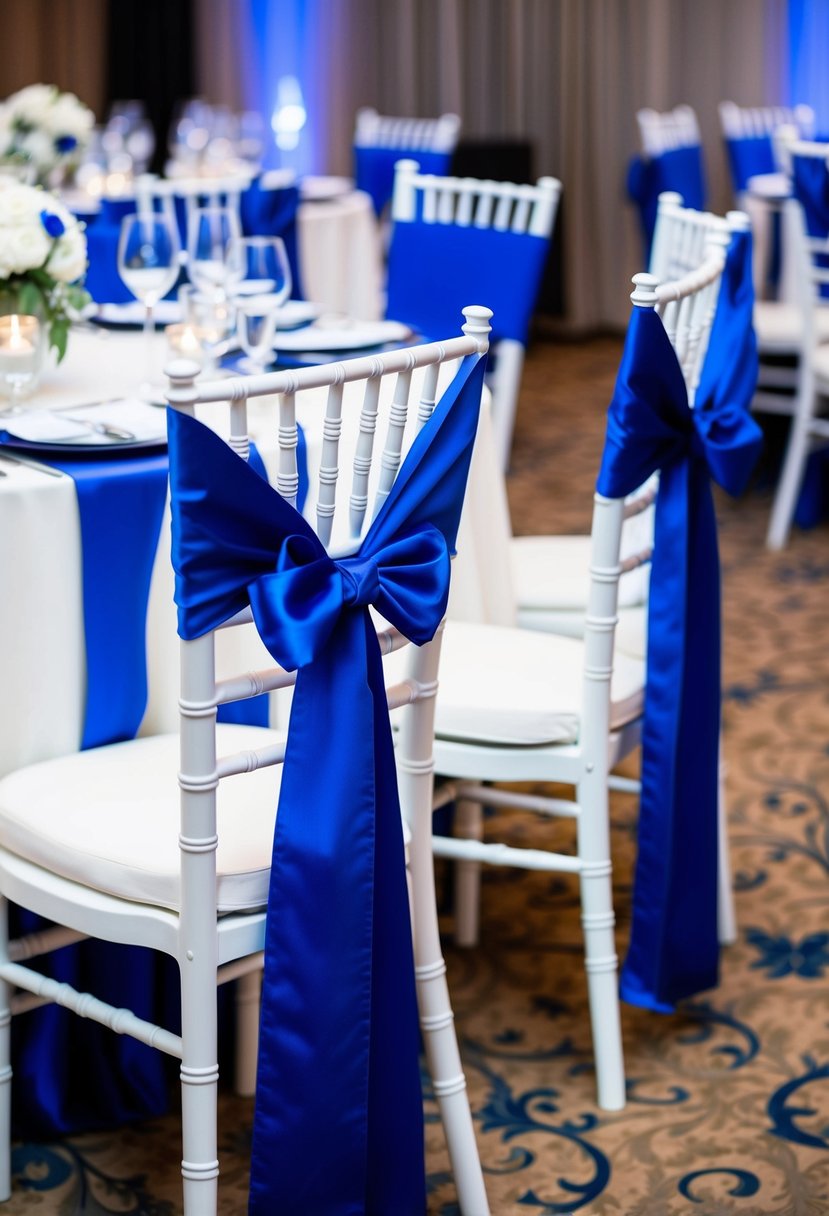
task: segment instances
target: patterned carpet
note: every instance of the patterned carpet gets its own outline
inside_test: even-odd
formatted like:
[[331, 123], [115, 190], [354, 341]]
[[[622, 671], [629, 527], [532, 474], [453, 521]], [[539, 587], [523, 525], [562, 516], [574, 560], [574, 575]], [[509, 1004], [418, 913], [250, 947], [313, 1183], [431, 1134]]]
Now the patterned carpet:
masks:
[[[725, 592], [725, 737], [732, 855], [740, 938], [722, 957], [722, 984], [670, 1018], [622, 1007], [630, 1102], [618, 1115], [600, 1112], [595, 1105], [576, 884], [570, 878], [493, 869], [485, 876], [481, 948], [459, 952], [445, 939], [451, 986], [493, 1212], [641, 1216], [808, 1215], [829, 1213], [829, 619], [829, 550], [826, 527], [794, 535], [785, 554], [769, 555], [762, 544], [771, 500], [756, 489], [738, 503], [718, 499]], [[528, 361], [509, 489], [516, 532], [587, 530], [591, 491], [620, 344], [608, 338], [575, 346], [536, 345]], [[24, 1144], [14, 1151], [15, 1193], [6, 1213], [169, 1215], [180, 1210], [178, 1123], [172, 1116], [151, 1124], [47, 1146]], [[222, 1103], [220, 1211], [228, 1216], [244, 1214], [251, 1104], [227, 1094]], [[627, 942], [637, 806], [630, 796], [616, 795], [611, 805], [619, 952]], [[430, 1215], [449, 1216], [457, 1210], [434, 1101], [425, 1078]], [[522, 842], [567, 848], [573, 825], [536, 824], [529, 816], [511, 814], [511, 829]]]

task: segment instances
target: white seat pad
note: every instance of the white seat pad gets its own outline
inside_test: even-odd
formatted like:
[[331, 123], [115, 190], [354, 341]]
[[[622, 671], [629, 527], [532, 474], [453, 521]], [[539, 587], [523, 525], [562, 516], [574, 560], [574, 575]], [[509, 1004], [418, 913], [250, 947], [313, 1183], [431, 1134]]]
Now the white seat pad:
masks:
[[[510, 540], [510, 556], [515, 600], [520, 609], [586, 609], [588, 593], [591, 539], [589, 535], [543, 535], [515, 537]], [[641, 603], [647, 594], [648, 580], [648, 567], [639, 567], [621, 577], [619, 584], [619, 605], [624, 606]]]
[[[149, 737], [81, 752], [16, 770], [0, 782], [0, 846], [67, 878], [112, 895], [176, 910], [179, 904], [179, 736], [174, 734]], [[274, 827], [282, 766], [276, 765], [243, 776], [225, 778], [217, 791], [218, 848], [217, 859], [217, 911], [250, 911], [267, 905]], [[219, 725], [217, 735], [219, 755], [271, 745], [283, 738], [281, 733], [251, 726]]]
[[[802, 309], [795, 304], [772, 301], [760, 301], [755, 304], [754, 313], [754, 325], [760, 351], [785, 353], [798, 351], [802, 345], [804, 324]], [[820, 307], [815, 310], [815, 320], [818, 342], [829, 341], [829, 308]]]
[[[531, 745], [575, 743], [578, 737], [582, 703], [584, 644], [576, 639], [503, 627], [448, 621], [443, 638], [436, 709], [436, 734], [440, 737], [498, 744]], [[639, 716], [642, 711], [645, 669], [642, 661], [620, 653], [615, 661], [612, 686], [611, 729], [615, 729]], [[400, 651], [385, 662], [399, 660]]]

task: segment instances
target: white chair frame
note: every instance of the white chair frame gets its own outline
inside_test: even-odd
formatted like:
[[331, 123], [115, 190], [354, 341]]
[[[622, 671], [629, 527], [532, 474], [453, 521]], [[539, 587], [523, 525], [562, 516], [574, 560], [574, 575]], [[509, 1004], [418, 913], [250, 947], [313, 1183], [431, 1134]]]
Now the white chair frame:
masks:
[[355, 124], [354, 145], [362, 147], [397, 148], [410, 152], [420, 149], [435, 151], [452, 152], [457, 144], [461, 126], [461, 118], [453, 113], [447, 113], [435, 119], [426, 119], [380, 115], [376, 110], [365, 106], [358, 111]]
[[[767, 546], [774, 551], [784, 548], [789, 536], [809, 454], [816, 446], [825, 446], [829, 440], [829, 419], [818, 415], [819, 400], [829, 397], [829, 359], [825, 358], [826, 346], [821, 344], [818, 329], [818, 316], [827, 309], [819, 290], [829, 282], [829, 270], [817, 265], [817, 255], [829, 255], [829, 240], [810, 237], [807, 232], [802, 208], [793, 198], [785, 204], [786, 234], [797, 257], [798, 281], [802, 293], [800, 303], [802, 338], [795, 392], [787, 408], [780, 408], [778, 412], [791, 414], [792, 422], [779, 483], [775, 493], [767, 536]], [[826, 144], [797, 140], [789, 145], [789, 153], [829, 161]]]
[[[613, 1111], [625, 1105], [625, 1084], [620, 1022], [611, 877], [608, 800], [609, 788], [638, 793], [641, 782], [611, 775], [615, 766], [641, 742], [641, 718], [610, 731], [610, 698], [619, 575], [650, 560], [650, 550], [620, 561], [622, 521], [651, 506], [655, 492], [652, 488], [632, 502], [595, 495], [591, 547], [590, 584], [583, 644], [583, 694], [580, 733], [577, 743], [527, 746], [492, 745], [437, 736], [435, 743], [435, 772], [449, 779], [439, 798], [441, 803], [456, 799], [455, 836], [433, 838], [433, 852], [461, 863], [456, 868], [456, 894], [460, 939], [477, 939], [480, 864], [506, 865], [538, 871], [576, 873], [580, 880], [588, 991], [599, 1105]], [[679, 281], [660, 284], [652, 274], [635, 275], [634, 306], [658, 310], [683, 370], [691, 405], [704, 358], [725, 259], [725, 243], [714, 233], [701, 264]], [[546, 815], [563, 816], [577, 820], [577, 845], [575, 855], [483, 842], [481, 804], [520, 808]], [[558, 783], [574, 786], [574, 801], [490, 788], [487, 783], [534, 782]]]
[[667, 151], [682, 147], [701, 145], [701, 136], [697, 118], [692, 106], [682, 104], [667, 112], [659, 112], [650, 108], [639, 109], [636, 116], [643, 154], [648, 158], [658, 157]]
[[[213, 632], [193, 641], [181, 641], [180, 757], [180, 908], [174, 911], [117, 897], [47, 870], [0, 845], [0, 1201], [10, 1197], [10, 1015], [52, 1001], [157, 1048], [181, 1060], [184, 1216], [214, 1216], [218, 1207], [216, 985], [262, 969], [265, 911], [216, 915], [217, 787], [224, 779], [283, 762], [285, 738], [263, 730], [264, 748], [217, 756], [216, 706], [292, 685], [296, 676], [277, 667], [216, 679]], [[434, 409], [440, 366], [487, 350], [490, 310], [467, 307], [462, 337], [376, 356], [300, 370], [197, 384], [198, 365], [182, 360], [169, 367], [169, 402], [175, 409], [192, 414], [197, 405], [225, 403], [230, 413], [230, 445], [243, 459], [248, 457], [247, 400], [275, 394], [280, 454], [278, 491], [295, 505], [297, 484], [295, 395], [305, 389], [329, 387], [317, 507], [317, 533], [330, 550], [338, 471], [339, 436], [344, 384], [364, 381], [365, 389], [351, 495], [340, 504], [348, 511], [350, 540], [340, 545], [335, 556], [356, 551], [370, 521], [368, 485], [382, 376], [397, 376], [380, 467], [374, 512], [389, 493], [400, 467], [412, 371], [426, 368], [417, 409], [417, 430], [427, 423]], [[405, 680], [386, 689], [389, 709], [405, 709], [396, 747], [401, 803], [412, 836], [409, 853], [417, 992], [426, 1053], [445, 1129], [462, 1212], [467, 1216], [487, 1216], [488, 1207], [455, 1032], [438, 933], [431, 851], [433, 723], [440, 634], [431, 644], [410, 648], [411, 663]], [[180, 1036], [43, 976], [20, 962], [87, 936], [152, 947], [175, 957], [181, 972], [182, 1032]], [[9, 944], [6, 905], [8, 898], [64, 926]], [[397, 631], [387, 626], [377, 633], [385, 654], [407, 644]], [[251, 622], [249, 608], [226, 622], [222, 629]]]
[[[462, 227], [491, 228], [550, 239], [554, 225], [561, 192], [561, 182], [551, 177], [541, 177], [534, 186], [467, 178], [447, 177], [421, 174], [416, 160], [397, 161], [392, 206], [392, 223], [412, 222], [418, 214], [418, 194], [422, 197], [420, 216], [425, 223], [452, 224]], [[506, 471], [508, 466], [526, 348], [519, 340], [503, 338], [493, 344], [497, 367], [489, 382], [492, 393], [492, 423], [500, 467]]]

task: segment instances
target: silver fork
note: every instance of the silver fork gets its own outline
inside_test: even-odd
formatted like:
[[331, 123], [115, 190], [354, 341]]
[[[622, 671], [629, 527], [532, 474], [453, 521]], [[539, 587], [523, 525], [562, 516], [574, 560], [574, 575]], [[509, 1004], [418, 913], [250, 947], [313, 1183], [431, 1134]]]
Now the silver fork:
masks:
[[67, 419], [85, 427], [91, 431], [108, 437], [115, 440], [124, 442], [133, 441], [137, 438], [134, 433], [126, 429], [104, 422], [95, 422], [87, 419], [75, 417], [68, 414], [63, 414]]

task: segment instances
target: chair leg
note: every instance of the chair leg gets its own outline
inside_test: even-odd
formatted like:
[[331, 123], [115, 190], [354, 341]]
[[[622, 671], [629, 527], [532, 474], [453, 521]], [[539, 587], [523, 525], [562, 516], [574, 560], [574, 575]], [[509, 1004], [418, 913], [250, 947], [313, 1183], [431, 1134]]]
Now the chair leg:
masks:
[[[12, 1074], [10, 1048], [11, 1013], [10, 1008], [10, 985], [0, 980], [0, 1203], [9, 1200], [11, 1196], [11, 1094]], [[0, 897], [0, 961], [8, 962], [8, 903], [5, 897]]]
[[258, 969], [240, 977], [236, 982], [235, 1002], [236, 1010], [234, 1090], [241, 1096], [251, 1096], [255, 1094], [258, 1051], [259, 1025], [261, 1002], [262, 971]]
[[[799, 388], [781, 475], [773, 503], [766, 543], [768, 548], [775, 550], [783, 549], [787, 542], [803, 479], [810, 448], [810, 428], [813, 406], [813, 381], [807, 367], [801, 367], [801, 384]], [[807, 362], [808, 356], [804, 356], [802, 362]]]
[[[413, 825], [413, 837], [410, 849], [414, 912], [414, 954], [420, 1023], [428, 1065], [444, 1128], [462, 1216], [488, 1216], [489, 1209], [456, 1034], [438, 928], [431, 843], [431, 808], [430, 805]], [[405, 776], [405, 760], [401, 766]]]
[[[479, 937], [481, 869], [480, 862], [469, 860], [460, 860], [455, 863], [454, 879], [455, 931], [455, 941], [458, 946], [469, 947], [477, 945]], [[481, 841], [483, 836], [483, 813], [480, 803], [464, 799], [458, 799], [455, 808], [453, 835], [462, 839]]]
[[182, 1092], [182, 1148], [183, 1216], [216, 1216], [219, 1166], [217, 1144], [217, 1095], [218, 1087], [216, 985], [215, 963], [210, 967], [210, 957], [181, 959], [182, 1060], [180, 1073]]
[[579, 853], [582, 860], [580, 883], [588, 994], [597, 1085], [598, 1106], [607, 1110], [619, 1110], [625, 1106], [625, 1082], [618, 984], [618, 962], [615, 945], [607, 798], [607, 789], [592, 781], [577, 789], [577, 800], [582, 808], [579, 824]]
[[725, 786], [726, 766], [721, 754], [718, 772], [718, 901], [717, 905], [718, 921], [718, 936], [721, 945], [732, 945], [737, 939], [737, 925], [731, 873]]

